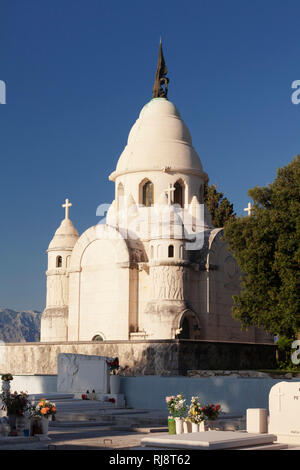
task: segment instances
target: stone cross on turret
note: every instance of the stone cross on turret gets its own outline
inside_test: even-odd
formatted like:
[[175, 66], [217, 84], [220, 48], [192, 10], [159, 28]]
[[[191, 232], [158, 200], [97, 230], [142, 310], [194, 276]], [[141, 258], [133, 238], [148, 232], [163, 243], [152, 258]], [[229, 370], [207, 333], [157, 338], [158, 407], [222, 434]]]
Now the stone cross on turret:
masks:
[[65, 202], [66, 203], [61, 206], [64, 208], [65, 208], [65, 219], [69, 219], [69, 207], [73, 206], [71, 205], [73, 204], [69, 202], [69, 199], [66, 199]]
[[171, 204], [173, 201], [173, 196], [175, 189], [175, 187], [171, 184], [173, 183], [170, 183], [168, 189], [164, 190], [165, 192], [168, 196], [168, 205], [172, 205]]
[[249, 213], [246, 215], [250, 216], [253, 209], [252, 205], [251, 207], [251, 202], [249, 202], [247, 208], [244, 208], [244, 212], [245, 211]]

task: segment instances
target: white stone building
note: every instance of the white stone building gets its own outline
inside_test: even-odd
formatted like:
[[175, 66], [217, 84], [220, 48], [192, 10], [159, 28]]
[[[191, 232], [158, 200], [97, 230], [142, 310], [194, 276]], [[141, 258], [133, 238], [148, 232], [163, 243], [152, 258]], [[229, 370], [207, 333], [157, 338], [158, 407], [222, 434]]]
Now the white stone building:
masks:
[[41, 332], [41, 341], [141, 340], [182, 338], [221, 341], [254, 342], [272, 342], [263, 332], [253, 328], [246, 332], [241, 332], [240, 324], [231, 317], [232, 295], [239, 292], [239, 272], [237, 264], [221, 239], [222, 229], [215, 229], [206, 210], [203, 215], [203, 189], [208, 177], [204, 171], [199, 157], [193, 146], [190, 133], [174, 104], [162, 94], [145, 105], [129, 134], [127, 145], [120, 157], [115, 170], [108, 178], [115, 183], [115, 198], [107, 214], [106, 224], [92, 226], [79, 236], [68, 215], [69, 201], [65, 203], [66, 216], [57, 230], [48, 248], [47, 293], [47, 305], [42, 317]]

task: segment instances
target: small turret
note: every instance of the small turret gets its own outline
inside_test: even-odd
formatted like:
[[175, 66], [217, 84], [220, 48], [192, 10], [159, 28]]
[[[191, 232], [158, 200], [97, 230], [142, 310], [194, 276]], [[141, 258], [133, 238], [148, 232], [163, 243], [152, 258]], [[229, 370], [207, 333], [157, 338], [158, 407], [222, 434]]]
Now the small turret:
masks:
[[67, 340], [68, 297], [69, 293], [68, 284], [68, 268], [70, 264], [71, 253], [79, 237], [78, 233], [69, 217], [69, 209], [72, 205], [67, 198], [64, 204], [61, 206], [65, 208], [65, 217], [56, 231], [53, 238], [50, 243], [47, 251], [48, 255], [48, 269], [46, 273], [47, 277], [47, 293], [46, 308], [42, 315], [41, 328], [41, 341], [46, 341], [59, 340], [63, 341]]

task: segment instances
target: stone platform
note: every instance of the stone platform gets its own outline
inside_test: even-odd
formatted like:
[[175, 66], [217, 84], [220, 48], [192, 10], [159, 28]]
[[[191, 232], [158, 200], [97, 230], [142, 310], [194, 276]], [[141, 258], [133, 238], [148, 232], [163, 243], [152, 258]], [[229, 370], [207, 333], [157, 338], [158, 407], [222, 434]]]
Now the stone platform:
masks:
[[146, 437], [141, 440], [141, 445], [146, 447], [168, 449], [208, 450], [235, 449], [244, 448], [242, 447], [264, 446], [272, 444], [276, 441], [276, 436], [271, 434], [251, 434], [244, 432], [220, 431], [206, 431], [208, 432], [203, 432], [175, 435], [171, 435], [164, 433], [157, 435], [151, 435]]

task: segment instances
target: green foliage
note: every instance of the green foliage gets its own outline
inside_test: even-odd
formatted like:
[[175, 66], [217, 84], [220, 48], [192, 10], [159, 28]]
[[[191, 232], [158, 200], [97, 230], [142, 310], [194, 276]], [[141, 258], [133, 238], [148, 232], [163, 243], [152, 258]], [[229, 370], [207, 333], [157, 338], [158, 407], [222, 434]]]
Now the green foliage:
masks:
[[224, 197], [222, 193], [217, 191], [215, 185], [211, 185], [205, 184], [204, 189], [204, 201], [211, 215], [213, 225], [217, 228], [224, 227], [225, 223], [229, 220], [233, 220], [235, 217], [233, 206], [226, 197]]
[[224, 231], [225, 237], [244, 275], [241, 280], [242, 289], [239, 296], [234, 296], [233, 316], [241, 322], [243, 327], [256, 326], [280, 337], [286, 337], [290, 342], [295, 339], [300, 331], [299, 293], [300, 227], [300, 154], [290, 164], [283, 168], [278, 170], [276, 179], [266, 187], [256, 187], [248, 191], [254, 202], [253, 210], [250, 216], [236, 218], [227, 222]]

